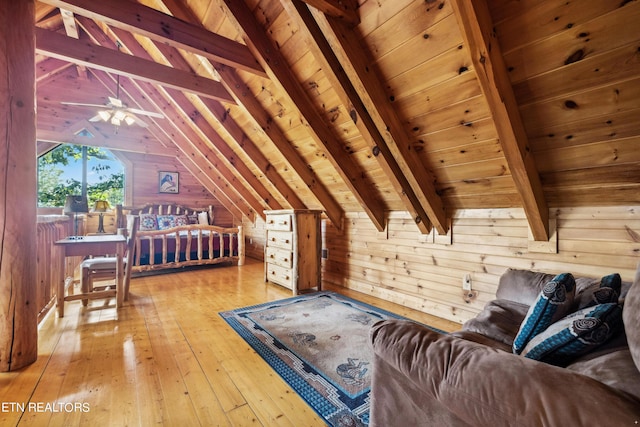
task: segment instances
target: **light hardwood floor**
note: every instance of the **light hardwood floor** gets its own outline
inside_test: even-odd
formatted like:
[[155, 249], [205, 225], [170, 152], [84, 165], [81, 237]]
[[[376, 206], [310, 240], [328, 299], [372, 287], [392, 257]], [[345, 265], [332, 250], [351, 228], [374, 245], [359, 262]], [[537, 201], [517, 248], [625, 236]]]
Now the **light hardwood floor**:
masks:
[[[285, 288], [263, 282], [263, 263], [249, 259], [244, 267], [225, 267], [136, 278], [132, 279], [130, 301], [116, 313], [113, 300], [94, 300], [84, 309], [79, 302], [66, 303], [64, 319], [52, 312], [40, 325], [39, 356], [35, 363], [18, 372], [0, 374], [0, 426], [279, 426], [321, 426], [325, 424], [315, 413], [219, 316], [219, 312], [292, 296]], [[456, 330], [456, 324], [344, 289], [330, 289], [444, 330]]]

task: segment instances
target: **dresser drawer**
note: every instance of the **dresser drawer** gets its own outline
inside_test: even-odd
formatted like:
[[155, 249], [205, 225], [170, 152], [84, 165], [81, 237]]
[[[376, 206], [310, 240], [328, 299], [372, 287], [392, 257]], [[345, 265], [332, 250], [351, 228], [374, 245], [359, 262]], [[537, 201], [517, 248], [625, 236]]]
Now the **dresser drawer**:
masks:
[[271, 282], [279, 284], [293, 290], [293, 274], [291, 269], [282, 267], [271, 263], [266, 263], [266, 279]]
[[292, 232], [278, 231], [273, 231], [271, 230], [267, 232], [267, 241], [266, 243], [267, 247], [272, 247], [284, 249], [291, 251], [293, 247], [293, 237]]
[[266, 218], [265, 230], [286, 231], [292, 231], [292, 219], [290, 214], [270, 214]]
[[291, 251], [284, 249], [277, 248], [273, 247], [268, 247], [266, 250], [266, 262], [278, 265], [282, 267], [288, 268], [292, 268], [292, 261], [293, 255]]

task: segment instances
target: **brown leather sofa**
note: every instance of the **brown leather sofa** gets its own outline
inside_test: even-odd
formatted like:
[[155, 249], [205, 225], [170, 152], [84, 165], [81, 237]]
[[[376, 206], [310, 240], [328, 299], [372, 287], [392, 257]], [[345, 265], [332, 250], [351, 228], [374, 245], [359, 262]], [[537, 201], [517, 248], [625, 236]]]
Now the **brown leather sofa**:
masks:
[[[501, 278], [495, 300], [490, 302], [477, 317], [465, 323], [461, 331], [450, 334], [441, 334], [410, 321], [388, 320], [374, 324], [370, 334], [374, 355], [372, 382], [370, 422], [371, 427], [423, 426], [640, 426], [640, 264], [633, 285], [623, 282], [619, 301], [624, 304], [622, 313], [624, 329], [601, 346], [561, 367], [523, 357], [512, 352], [513, 341], [525, 316], [545, 284], [555, 276], [523, 270], [508, 270]], [[576, 277], [574, 305], [582, 304], [601, 280]]]

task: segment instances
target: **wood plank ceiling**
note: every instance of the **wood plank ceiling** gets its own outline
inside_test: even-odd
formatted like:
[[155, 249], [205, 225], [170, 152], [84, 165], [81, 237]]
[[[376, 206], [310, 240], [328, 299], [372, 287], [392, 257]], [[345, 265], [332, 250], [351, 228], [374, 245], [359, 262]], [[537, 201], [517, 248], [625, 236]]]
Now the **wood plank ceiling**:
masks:
[[[640, 202], [640, 33], [635, 29], [640, 17], [639, 1], [612, 2], [607, 0], [564, 1], [398, 0], [383, 2], [371, 0], [109, 0], [41, 0], [36, 9], [36, 48], [39, 151], [44, 152], [54, 143], [67, 142], [101, 146], [126, 152], [175, 157], [235, 216], [263, 216], [263, 209], [320, 208], [338, 228], [345, 212], [365, 212], [379, 231], [384, 229], [387, 211], [409, 211], [421, 233], [446, 233], [453, 210], [471, 208], [523, 207], [535, 240], [549, 239], [549, 207], [566, 206], [631, 205]], [[97, 109], [60, 104], [64, 101], [104, 105], [115, 92], [119, 75], [121, 99], [131, 107], [163, 113], [164, 119], [143, 117], [150, 127], [121, 126], [115, 135], [113, 124], [89, 121]], [[94, 138], [81, 136], [85, 128]]]

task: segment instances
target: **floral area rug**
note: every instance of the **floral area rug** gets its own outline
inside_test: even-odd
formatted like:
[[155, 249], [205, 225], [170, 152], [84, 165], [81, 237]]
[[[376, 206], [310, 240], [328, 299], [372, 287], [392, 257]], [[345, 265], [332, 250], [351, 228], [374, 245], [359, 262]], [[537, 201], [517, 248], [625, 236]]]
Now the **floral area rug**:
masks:
[[220, 313], [230, 326], [247, 341], [250, 346], [331, 426], [367, 426], [369, 419], [371, 368], [373, 354], [368, 343], [369, 328], [379, 320], [403, 317], [332, 292], [319, 292]]

